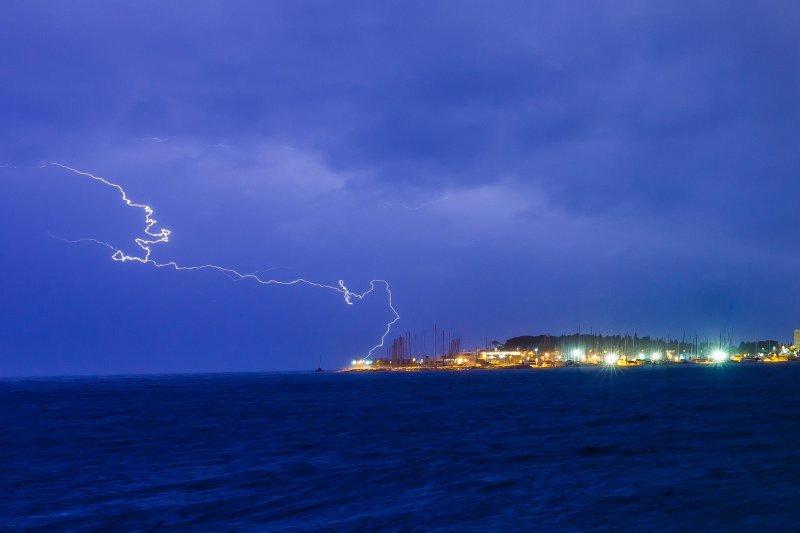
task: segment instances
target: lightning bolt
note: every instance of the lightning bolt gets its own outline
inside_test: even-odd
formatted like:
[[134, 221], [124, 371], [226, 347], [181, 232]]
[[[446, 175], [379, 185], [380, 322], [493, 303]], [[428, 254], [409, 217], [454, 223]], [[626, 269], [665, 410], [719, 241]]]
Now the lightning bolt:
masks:
[[131, 261], [151, 265], [158, 268], [171, 268], [177, 271], [212, 270], [222, 273], [235, 280], [250, 280], [262, 285], [306, 285], [337, 292], [342, 295], [346, 305], [353, 305], [354, 299], [361, 300], [373, 292], [379, 286], [383, 286], [387, 294], [389, 308], [393, 315], [393, 319], [387, 323], [379, 342], [369, 350], [365, 358], [370, 359], [376, 350], [384, 346], [385, 340], [395, 323], [401, 318], [393, 304], [391, 287], [388, 281], [381, 279], [374, 279], [369, 282], [369, 288], [361, 293], [352, 291], [345, 285], [344, 280], [339, 280], [337, 285], [330, 285], [311, 281], [301, 278], [286, 281], [262, 278], [256, 273], [242, 273], [232, 268], [211, 264], [183, 266], [174, 261], [159, 262], [151, 258], [152, 246], [169, 242], [171, 231], [164, 227], [156, 229], [157, 221], [154, 217], [154, 210], [149, 205], [133, 202], [122, 186], [90, 173], [56, 162], [48, 162], [51, 165], [91, 179], [118, 191], [125, 206], [142, 210], [144, 214], [144, 236], [135, 239], [135, 243], [141, 251], [139, 255], [129, 255], [111, 244], [92, 238], [69, 240], [51, 235], [52, 237], [72, 243], [90, 242], [104, 246], [113, 251], [112, 259], [123, 263]]

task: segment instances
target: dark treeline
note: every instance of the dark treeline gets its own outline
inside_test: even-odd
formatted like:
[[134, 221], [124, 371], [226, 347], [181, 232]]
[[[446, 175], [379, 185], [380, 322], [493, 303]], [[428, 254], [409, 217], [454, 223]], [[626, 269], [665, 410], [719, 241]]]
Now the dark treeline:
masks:
[[762, 353], [768, 353], [776, 349], [780, 349], [782, 345], [780, 342], [773, 340], [761, 340], [763, 341], [749, 342], [741, 342], [738, 347], [738, 353], [747, 353], [751, 354]]
[[634, 335], [571, 334], [555, 336], [551, 335], [521, 336], [508, 339], [503, 346], [507, 349], [524, 350], [532, 350], [537, 349], [541, 352], [554, 351], [568, 352], [574, 349], [601, 351], [624, 351], [628, 352], [639, 351], [647, 352], [673, 350], [678, 349], [681, 353], [693, 350], [693, 344], [688, 341], [682, 342], [678, 340], [664, 339], [654, 339], [649, 336], [641, 337]]
[[694, 339], [673, 339], [653, 338], [649, 336], [627, 335], [572, 334], [556, 336], [552, 335], [520, 336], [511, 338], [505, 341], [504, 348], [511, 350], [533, 350], [537, 349], [541, 352], [560, 350], [564, 354], [574, 349], [601, 351], [623, 351], [627, 353], [640, 352], [648, 353], [657, 351], [676, 350], [680, 353], [703, 353], [720, 347], [740, 353], [748, 353], [769, 352], [776, 347], [781, 348], [781, 343], [771, 340], [766, 340], [754, 342], [743, 342], [736, 346], [717, 340], [698, 339], [696, 345]]

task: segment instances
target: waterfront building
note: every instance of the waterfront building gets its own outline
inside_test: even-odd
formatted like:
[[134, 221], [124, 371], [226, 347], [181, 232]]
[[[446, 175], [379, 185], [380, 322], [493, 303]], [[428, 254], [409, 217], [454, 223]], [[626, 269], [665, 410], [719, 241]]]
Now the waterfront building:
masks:
[[798, 351], [799, 349], [800, 351], [800, 329], [795, 329], [794, 332], [794, 345]]
[[479, 353], [479, 359], [490, 364], [499, 365], [521, 364], [523, 361], [523, 352], [519, 351], [483, 351]]

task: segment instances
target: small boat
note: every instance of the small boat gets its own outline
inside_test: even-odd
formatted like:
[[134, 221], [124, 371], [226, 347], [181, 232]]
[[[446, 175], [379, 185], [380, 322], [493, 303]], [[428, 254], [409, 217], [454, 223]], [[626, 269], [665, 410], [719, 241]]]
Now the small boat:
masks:
[[321, 366], [321, 358], [322, 356], [320, 354], [318, 366], [315, 372], [322, 372], [324, 371]]

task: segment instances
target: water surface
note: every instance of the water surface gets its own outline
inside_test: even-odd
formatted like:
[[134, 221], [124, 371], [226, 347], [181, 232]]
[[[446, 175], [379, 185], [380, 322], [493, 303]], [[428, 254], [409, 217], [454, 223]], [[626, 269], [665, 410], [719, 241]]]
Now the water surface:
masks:
[[238, 374], [0, 380], [0, 528], [113, 529], [189, 528], [211, 530], [347, 529], [502, 529], [515, 528], [693, 530], [698, 528], [796, 530], [800, 521], [797, 493], [800, 488], [800, 364], [631, 368], [610, 370], [598, 368], [436, 373]]

